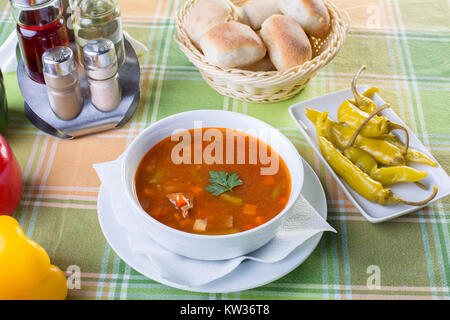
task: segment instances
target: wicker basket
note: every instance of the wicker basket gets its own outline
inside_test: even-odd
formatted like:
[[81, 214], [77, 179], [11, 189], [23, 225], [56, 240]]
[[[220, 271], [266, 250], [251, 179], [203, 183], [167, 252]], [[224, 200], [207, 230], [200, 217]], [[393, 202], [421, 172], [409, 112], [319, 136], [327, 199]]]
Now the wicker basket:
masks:
[[[188, 59], [197, 67], [208, 84], [222, 95], [253, 103], [269, 103], [281, 101], [291, 98], [303, 89], [316, 73], [333, 59], [342, 46], [349, 28], [350, 20], [348, 15], [345, 11], [338, 8], [328, 0], [323, 0], [329, 12], [331, 28], [329, 35], [323, 39], [311, 37], [313, 52], [313, 59], [301, 65], [282, 72], [277, 71], [263, 72], [256, 72], [233, 68], [223, 69], [209, 63], [201, 51], [197, 49], [188, 36], [185, 27], [186, 18], [191, 8], [198, 0], [188, 0], [178, 13], [176, 19], [177, 30], [175, 40]], [[237, 9], [230, 1], [226, 0], [232, 11], [233, 19], [239, 16]]]

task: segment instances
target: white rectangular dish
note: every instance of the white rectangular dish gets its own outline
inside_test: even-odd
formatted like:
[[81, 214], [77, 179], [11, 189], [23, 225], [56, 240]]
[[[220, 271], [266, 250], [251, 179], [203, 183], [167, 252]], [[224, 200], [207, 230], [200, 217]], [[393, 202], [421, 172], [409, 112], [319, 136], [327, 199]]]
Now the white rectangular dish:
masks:
[[[353, 99], [353, 95], [350, 88], [305, 101], [292, 105], [289, 109], [289, 113], [314, 151], [332, 175], [348, 197], [365, 218], [372, 223], [378, 223], [398, 217], [417, 210], [426, 206], [419, 207], [400, 204], [385, 206], [366, 200], [351, 188], [347, 184], [343, 179], [338, 176], [323, 157], [319, 148], [318, 143], [315, 126], [306, 116], [305, 111], [306, 107], [322, 111], [328, 111], [331, 119], [337, 122], [337, 111], [342, 102], [347, 99]], [[416, 163], [408, 163], [408, 165], [422, 171], [426, 171], [428, 174], [427, 178], [420, 181], [428, 187], [428, 190], [424, 190], [412, 183], [399, 183], [389, 187], [395, 194], [405, 199], [415, 201], [427, 198], [430, 194], [432, 185], [437, 186], [439, 190], [432, 202], [447, 196], [450, 192], [450, 178], [441, 166], [433, 167]], [[422, 143], [408, 127], [410, 143], [410, 147], [423, 152], [428, 155], [436, 161]], [[380, 114], [387, 117], [391, 121], [407, 127], [392, 109], [386, 109]], [[373, 98], [378, 107], [386, 104], [376, 93]], [[358, 92], [362, 93], [368, 89], [368, 86], [358, 86]], [[404, 140], [400, 132], [399, 136], [403, 142]]]

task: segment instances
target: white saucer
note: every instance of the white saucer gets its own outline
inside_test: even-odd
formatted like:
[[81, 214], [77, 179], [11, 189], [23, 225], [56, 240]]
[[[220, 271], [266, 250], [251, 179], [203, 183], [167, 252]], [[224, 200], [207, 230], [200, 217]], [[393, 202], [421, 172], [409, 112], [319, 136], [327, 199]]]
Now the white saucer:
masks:
[[[255, 288], [279, 279], [297, 267], [306, 260], [316, 247], [322, 236], [323, 232], [317, 234], [308, 240], [296, 249], [287, 257], [280, 262], [267, 264], [250, 261], [246, 261], [242, 263], [232, 272], [224, 277], [211, 282], [205, 285], [195, 287], [178, 284], [160, 277], [158, 273], [143, 255], [138, 255], [132, 252], [129, 246], [125, 228], [118, 224], [115, 218], [111, 206], [111, 202], [108, 194], [103, 187], [100, 187], [98, 198], [98, 216], [101, 228], [106, 239], [111, 247], [121, 259], [134, 269], [149, 278], [160, 283], [179, 289], [198, 292], [217, 293], [224, 293], [240, 291]], [[327, 216], [327, 204], [325, 194], [319, 179], [307, 162], [303, 160], [304, 168], [304, 186], [302, 192], [303, 197], [312, 205], [322, 217], [326, 220]]]

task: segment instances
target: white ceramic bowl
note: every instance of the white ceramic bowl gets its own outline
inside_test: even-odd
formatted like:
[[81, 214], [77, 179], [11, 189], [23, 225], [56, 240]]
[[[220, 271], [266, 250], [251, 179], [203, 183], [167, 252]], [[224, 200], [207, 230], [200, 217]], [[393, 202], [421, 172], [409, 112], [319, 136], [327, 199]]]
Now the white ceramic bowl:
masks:
[[[125, 152], [121, 173], [121, 177], [130, 207], [135, 217], [148, 233], [150, 237], [164, 247], [171, 251], [190, 258], [206, 260], [219, 260], [228, 259], [249, 253], [259, 248], [268, 242], [274, 237], [284, 218], [290, 211], [299, 196], [303, 185], [304, 173], [301, 158], [293, 144], [280, 132], [266, 123], [253, 117], [233, 112], [212, 110], [197, 110], [173, 115], [155, 123], [139, 134]], [[279, 214], [269, 221], [253, 229], [238, 233], [226, 235], [202, 235], [184, 232], [167, 226], [153, 218], [141, 208], [136, 195], [134, 179], [137, 168], [142, 158], [155, 144], [172, 135], [175, 130], [183, 129], [188, 130], [193, 128], [196, 121], [202, 121], [202, 128], [214, 127], [234, 129], [244, 131], [255, 130], [259, 139], [267, 144], [278, 153], [287, 165], [291, 179], [291, 193], [286, 207]], [[258, 134], [270, 132], [271, 134]]]

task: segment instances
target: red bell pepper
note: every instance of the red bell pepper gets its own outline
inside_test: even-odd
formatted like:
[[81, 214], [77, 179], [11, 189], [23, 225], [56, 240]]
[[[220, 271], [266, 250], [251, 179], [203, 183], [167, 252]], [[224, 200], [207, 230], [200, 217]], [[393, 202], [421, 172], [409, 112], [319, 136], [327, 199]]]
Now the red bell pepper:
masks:
[[22, 194], [22, 180], [21, 169], [9, 145], [4, 137], [0, 133], [0, 215], [12, 215], [19, 204]]

